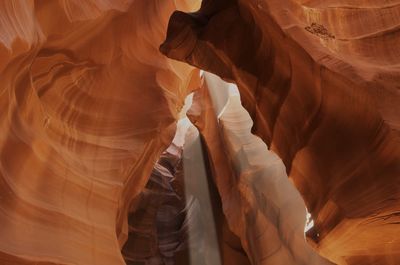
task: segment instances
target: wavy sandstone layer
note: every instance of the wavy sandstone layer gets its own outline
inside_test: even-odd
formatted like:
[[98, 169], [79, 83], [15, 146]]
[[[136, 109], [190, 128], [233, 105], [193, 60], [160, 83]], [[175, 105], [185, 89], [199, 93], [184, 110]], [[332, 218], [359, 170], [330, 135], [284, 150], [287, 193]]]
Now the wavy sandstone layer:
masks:
[[[400, 0], [204, 0], [198, 12], [201, 0], [3, 0], [0, 6], [0, 265], [124, 265], [256, 265], [325, 265], [334, 263], [344, 265], [400, 265], [400, 41]], [[202, 84], [198, 67], [237, 84], [240, 94], [217, 77], [206, 73]], [[307, 225], [306, 240], [303, 233], [307, 209], [313, 219]], [[187, 95], [196, 89], [191, 107]]]
[[169, 16], [175, 9], [194, 10], [197, 4], [189, 1], [120, 1], [116, 0], [88, 1], [63, 0], [57, 1], [0, 1], [0, 151], [0, 265], [33, 264], [124, 264], [120, 250], [128, 234], [127, 216], [130, 203], [144, 188], [155, 162], [160, 154], [170, 143], [174, 134], [178, 113], [186, 96], [195, 86], [190, 83], [193, 75], [198, 79], [198, 74], [193, 68], [166, 58], [157, 51], [164, 37]]
[[177, 12], [171, 16], [167, 39], [159, 49], [169, 57], [183, 61], [237, 83], [244, 105], [254, 121], [253, 131], [262, 138], [283, 161], [289, 176], [301, 194], [314, 221], [314, 226], [307, 234], [309, 240], [321, 254], [339, 264], [398, 264], [400, 260], [400, 216], [400, 189], [399, 88], [400, 73], [398, 66], [400, 59], [396, 43], [399, 23], [398, 8], [396, 1], [387, 1], [378, 4], [372, 1], [280, 1], [211, 1], [204, 1], [199, 12], [188, 14]]

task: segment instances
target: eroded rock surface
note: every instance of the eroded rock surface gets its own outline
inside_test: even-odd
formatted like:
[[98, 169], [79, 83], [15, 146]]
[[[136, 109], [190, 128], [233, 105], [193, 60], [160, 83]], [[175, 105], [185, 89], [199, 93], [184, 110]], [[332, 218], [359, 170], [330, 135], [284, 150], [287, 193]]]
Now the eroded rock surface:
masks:
[[[204, 0], [199, 11], [201, 0], [4, 0], [0, 5], [0, 265], [52, 264], [97, 265], [143, 264], [148, 265], [216, 265], [285, 264], [400, 265], [400, 52], [400, 0], [375, 1], [371, 0]], [[183, 116], [189, 106], [184, 106], [185, 97], [200, 86], [199, 71], [196, 67], [214, 73], [238, 86], [244, 110], [237, 94], [233, 95], [222, 81], [207, 74], [204, 83], [196, 93], [189, 114], [192, 124]], [[307, 207], [314, 224], [308, 227], [306, 244], [303, 232]]]
[[204, 1], [200, 11], [192, 14], [177, 12], [172, 15], [166, 40], [160, 48], [167, 56], [187, 62], [202, 69], [215, 73], [224, 79], [237, 83], [244, 105], [254, 121], [253, 132], [261, 137], [284, 162], [288, 175], [300, 192], [314, 220], [314, 227], [307, 234], [310, 242], [324, 256], [339, 264], [396, 264], [400, 262], [399, 252], [400, 240], [399, 234], [400, 188], [399, 91], [397, 87], [400, 79], [398, 50], [392, 44], [397, 42], [399, 22], [397, 0], [379, 3], [368, 1], [252, 1]]
[[0, 264], [10, 265], [25, 264], [124, 264], [120, 250], [128, 235], [127, 216], [130, 202], [144, 189], [158, 155], [169, 146], [174, 135], [178, 113], [186, 96], [193, 87], [190, 82], [194, 73], [192, 67], [167, 59], [158, 52], [158, 47], [165, 35], [169, 16], [177, 8], [189, 11], [195, 9], [197, 4], [189, 1], [69, 1], [17, 1], [0, 1], [0, 151]]
[[[282, 160], [277, 155], [270, 151], [262, 140], [251, 133], [252, 121], [246, 110], [242, 107], [236, 86], [228, 84], [217, 77], [207, 73], [204, 84], [200, 90], [195, 92], [193, 105], [189, 112], [189, 116], [202, 134], [210, 157], [214, 179], [220, 193], [224, 212], [230, 227], [240, 238], [243, 246], [252, 264], [332, 264], [317, 254], [306, 242], [304, 238], [304, 231], [306, 212], [306, 208], [299, 193], [288, 179]], [[219, 118], [217, 122], [216, 114]]]

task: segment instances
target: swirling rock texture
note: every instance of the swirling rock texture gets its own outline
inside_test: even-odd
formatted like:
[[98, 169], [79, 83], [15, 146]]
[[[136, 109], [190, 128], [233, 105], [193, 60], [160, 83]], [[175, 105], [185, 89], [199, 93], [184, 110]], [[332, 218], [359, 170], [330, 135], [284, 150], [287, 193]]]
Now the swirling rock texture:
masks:
[[309, 1], [289, 0], [279, 1], [211, 0], [203, 2], [200, 11], [190, 14], [175, 12], [171, 17], [167, 39], [160, 48], [164, 54], [216, 74], [237, 84], [245, 107], [254, 121], [253, 132], [261, 137], [284, 162], [288, 175], [300, 192], [313, 219], [315, 226], [307, 232], [308, 239], [317, 251], [337, 264], [400, 264], [400, 200], [400, 142], [399, 138], [400, 96], [398, 85], [400, 81], [398, 42], [400, 20], [398, 14], [400, 6], [398, 1]]
[[0, 2], [0, 151], [0, 265], [33, 264], [125, 264], [120, 251], [128, 235], [128, 212], [132, 201], [141, 193], [147, 182], [154, 164], [173, 138], [179, 111], [187, 94], [194, 88], [199, 75], [193, 67], [168, 59], [158, 52], [158, 47], [165, 36], [169, 16], [176, 9], [189, 11], [198, 8], [198, 3], [187, 1], [121, 1], [115, 0], [93, 1], [60, 0], [38, 1], [17, 0]]
[[[208, 265], [291, 264], [400, 265], [400, 49], [400, 0], [202, 0], [131, 0], [9, 0], [0, 2], [0, 265], [58, 264], [99, 265], [139, 264], [146, 265]], [[227, 81], [237, 84], [240, 97], [232, 86], [207, 73], [201, 85], [198, 68], [214, 73]], [[306, 210], [311, 213], [312, 222], [303, 238]], [[188, 94], [197, 88], [192, 105], [183, 103]]]
[[127, 242], [124, 245], [122, 252], [127, 264], [135, 264], [135, 262], [142, 262], [146, 264], [174, 264], [174, 260], [175, 252], [179, 252], [185, 244], [185, 228], [184, 224], [185, 218], [185, 210], [186, 204], [184, 198], [184, 194], [179, 194], [174, 187], [178, 170], [182, 170], [182, 165], [180, 155], [174, 155], [166, 152], [162, 154], [155, 166], [149, 180], [136, 203], [133, 205], [133, 209], [129, 214], [129, 234]]

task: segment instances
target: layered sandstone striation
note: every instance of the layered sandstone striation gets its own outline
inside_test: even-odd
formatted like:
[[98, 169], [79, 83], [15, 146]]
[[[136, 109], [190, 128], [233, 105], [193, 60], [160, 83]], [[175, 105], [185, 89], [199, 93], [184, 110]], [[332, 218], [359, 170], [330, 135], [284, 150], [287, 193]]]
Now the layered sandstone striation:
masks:
[[[202, 0], [112, 0], [3, 0], [0, 6], [0, 265], [36, 264], [113, 265], [133, 264], [154, 265], [269, 265], [288, 264], [400, 265], [400, 0]], [[307, 210], [312, 215], [304, 236]], [[220, 76], [205, 73], [201, 80], [199, 68]], [[219, 77], [236, 85], [224, 83]]]
[[131, 202], [144, 189], [155, 162], [170, 143], [174, 135], [178, 113], [186, 96], [195, 86], [191, 79], [199, 76], [192, 67], [167, 59], [157, 51], [165, 35], [169, 16], [175, 9], [194, 10], [197, 4], [190, 1], [77, 1], [73, 0], [47, 1], [22, 1], [14, 0], [0, 3], [0, 188], [0, 265], [33, 264], [125, 264], [120, 251], [128, 235], [127, 217]]
[[211, 1], [203, 1], [200, 11], [190, 14], [176, 12], [172, 15], [166, 40], [160, 48], [163, 53], [172, 58], [180, 60], [216, 74], [238, 85], [243, 104], [254, 121], [253, 132], [261, 137], [284, 162], [288, 175], [301, 194], [314, 221], [314, 226], [307, 234], [309, 242], [323, 255], [338, 264], [398, 264], [400, 260], [399, 252], [400, 240], [399, 233], [400, 189], [399, 88], [400, 72], [398, 66], [400, 59], [397, 48], [399, 20], [399, 3], [395, 1], [376, 2], [370, 1], [254, 1]]

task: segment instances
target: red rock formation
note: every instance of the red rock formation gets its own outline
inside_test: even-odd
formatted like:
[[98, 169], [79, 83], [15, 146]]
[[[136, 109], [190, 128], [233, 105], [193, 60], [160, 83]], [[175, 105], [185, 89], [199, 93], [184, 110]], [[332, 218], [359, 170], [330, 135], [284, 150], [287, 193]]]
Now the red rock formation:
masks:
[[[4, 0], [0, 5], [0, 265], [43, 264], [121, 265], [126, 264], [169, 265], [329, 264], [321, 255], [338, 264], [400, 265], [400, 139], [399, 0], [374, 1], [370, 0], [204, 0], [200, 12], [188, 13], [198, 9], [201, 0]], [[209, 71], [238, 84], [243, 104], [250, 116], [241, 109], [237, 96], [232, 98], [215, 80], [207, 79], [210, 96], [204, 86], [196, 95], [189, 116], [199, 129], [202, 140], [194, 126], [182, 123], [188, 105], [181, 111], [185, 97], [199, 85], [199, 71], [186, 63]], [[306, 212], [300, 194], [312, 215], [314, 226], [306, 234], [315, 251], [305, 244], [302, 231]], [[167, 40], [161, 47], [162, 52], [185, 63], [169, 59], [160, 53], [159, 46], [167, 35]], [[255, 122], [252, 129], [262, 140], [250, 133], [251, 119]], [[183, 10], [173, 14], [167, 34], [168, 20], [175, 9]]]
[[124, 264], [120, 249], [128, 234], [127, 216], [130, 203], [143, 189], [158, 156], [171, 142], [175, 129], [175, 122], [185, 97], [194, 86], [190, 82], [194, 73], [198, 80], [198, 74], [193, 68], [166, 58], [158, 52], [158, 46], [162, 41], [170, 14], [176, 9], [193, 10], [194, 5], [184, 1], [77, 1], [73, 0], [47, 1], [0, 1], [0, 151], [0, 265], [33, 264]]
[[[358, 6], [349, 1], [257, 1], [204, 1], [200, 11], [192, 14], [177, 12], [172, 15], [166, 41], [161, 47], [161, 51], [172, 58], [184, 61], [237, 83], [245, 106], [255, 123], [253, 129], [282, 159], [291, 178], [303, 197], [315, 223], [314, 228], [308, 232], [309, 239], [320, 253], [339, 264], [396, 264], [400, 263], [399, 211], [400, 179], [399, 110], [398, 69], [399, 57], [398, 50], [390, 43], [396, 43], [399, 24], [396, 1], [387, 1], [376, 6], [370, 1], [363, 1]], [[365, 28], [368, 19], [378, 23]], [[389, 16], [382, 16], [385, 11]]]
[[182, 168], [181, 151], [174, 155], [168, 152], [164, 152], [155, 166], [148, 182], [146, 186], [132, 205], [132, 210], [129, 214], [129, 237], [122, 250], [125, 260], [127, 264], [136, 264], [141, 262], [145, 264], [188, 264], [189, 260], [178, 261], [180, 256], [184, 257], [188, 257], [187, 250], [187, 241], [189, 225], [193, 226], [190, 216], [186, 213], [190, 212], [195, 204], [192, 196], [186, 203], [182, 185]]

